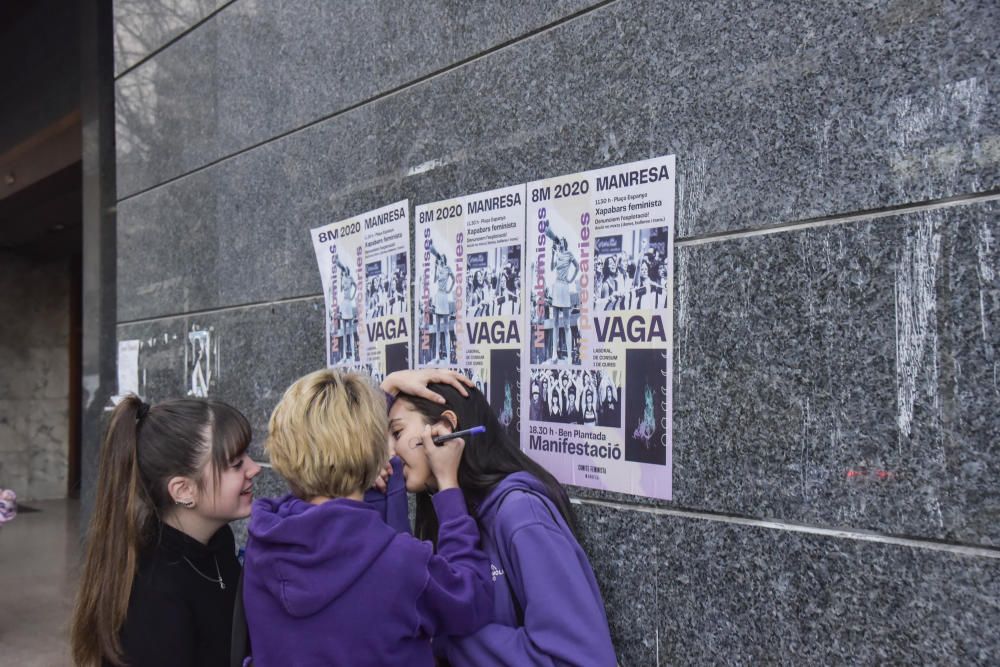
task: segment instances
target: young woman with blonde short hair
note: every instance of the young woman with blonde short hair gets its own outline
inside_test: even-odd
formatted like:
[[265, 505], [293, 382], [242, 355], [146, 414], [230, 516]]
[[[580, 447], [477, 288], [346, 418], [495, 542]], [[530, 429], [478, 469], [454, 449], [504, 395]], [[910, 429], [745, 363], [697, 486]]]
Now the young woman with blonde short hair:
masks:
[[478, 547], [479, 532], [458, 487], [457, 470], [464, 442], [458, 438], [436, 447], [430, 440], [438, 431], [429, 427], [420, 434], [429, 467], [435, 472], [439, 490], [432, 501], [440, 523], [437, 549], [387, 525], [376, 510], [363, 502], [364, 492], [373, 485], [388, 461], [386, 398], [360, 374], [321, 369], [298, 380], [286, 392], [271, 416], [266, 447], [272, 465], [294, 492], [279, 499], [261, 499], [254, 503], [246, 555], [244, 600], [254, 661], [260, 665], [434, 665], [430, 637], [440, 634], [467, 634], [488, 622], [493, 597], [488, 562]]

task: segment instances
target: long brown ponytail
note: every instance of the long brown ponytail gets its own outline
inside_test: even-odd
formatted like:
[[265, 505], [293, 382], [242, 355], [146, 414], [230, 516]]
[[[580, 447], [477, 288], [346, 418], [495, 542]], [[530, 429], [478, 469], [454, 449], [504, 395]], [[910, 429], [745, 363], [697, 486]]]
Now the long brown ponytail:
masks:
[[249, 444], [251, 432], [245, 417], [233, 408], [221, 402], [190, 399], [168, 401], [151, 408], [133, 394], [124, 398], [113, 410], [100, 454], [95, 504], [89, 527], [84, 567], [71, 625], [71, 648], [75, 664], [89, 667], [105, 660], [117, 665], [123, 665], [120, 632], [125, 620], [140, 553], [154, 538], [158, 519], [171, 504], [165, 483], [172, 476], [185, 476], [200, 481], [207, 453], [218, 476], [228, 462], [242, 453]]

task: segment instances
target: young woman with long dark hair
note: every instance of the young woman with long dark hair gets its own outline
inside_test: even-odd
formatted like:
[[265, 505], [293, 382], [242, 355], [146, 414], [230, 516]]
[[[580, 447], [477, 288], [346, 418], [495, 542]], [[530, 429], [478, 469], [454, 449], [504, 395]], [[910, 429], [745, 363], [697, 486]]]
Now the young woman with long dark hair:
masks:
[[407, 490], [416, 494], [416, 537], [437, 542], [438, 522], [431, 499], [438, 485], [429, 467], [420, 435], [427, 424], [445, 432], [485, 425], [485, 433], [467, 437], [458, 470], [458, 483], [480, 528], [482, 547], [490, 558], [494, 592], [493, 622], [469, 636], [436, 637], [435, 652], [455, 667], [481, 665], [585, 664], [614, 666], [616, 662], [601, 595], [588, 560], [576, 538], [574, 517], [566, 493], [553, 476], [509, 440], [482, 393], [469, 388], [467, 398], [445, 384], [427, 387], [446, 399], [443, 404], [405, 394], [398, 394], [389, 411], [390, 443], [402, 461]]
[[233, 534], [227, 523], [250, 515], [253, 479], [261, 468], [245, 454], [252, 435], [247, 419], [233, 407], [217, 401], [193, 399], [166, 401], [151, 407], [135, 396], [127, 396], [115, 408], [101, 449], [95, 506], [90, 523], [83, 573], [70, 631], [74, 662], [81, 666], [112, 665], [156, 666], [229, 664], [232, 616], [240, 569]]

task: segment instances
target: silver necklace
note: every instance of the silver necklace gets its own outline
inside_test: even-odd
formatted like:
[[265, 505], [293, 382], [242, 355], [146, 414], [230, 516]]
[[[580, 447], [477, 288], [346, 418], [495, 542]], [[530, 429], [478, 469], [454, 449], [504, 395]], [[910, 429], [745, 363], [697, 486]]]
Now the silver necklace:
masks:
[[217, 578], [213, 578], [201, 572], [187, 557], [182, 555], [182, 557], [195, 572], [205, 579], [214, 583], [218, 583], [221, 590], [225, 590], [225, 585], [222, 579], [216, 556], [213, 554], [213, 561], [214, 561], [217, 574]]

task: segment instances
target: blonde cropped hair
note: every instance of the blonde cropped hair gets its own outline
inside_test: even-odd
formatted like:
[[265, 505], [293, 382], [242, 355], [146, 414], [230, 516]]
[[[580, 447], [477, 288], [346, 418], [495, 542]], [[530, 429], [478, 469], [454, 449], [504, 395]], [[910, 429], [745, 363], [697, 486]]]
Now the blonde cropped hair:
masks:
[[342, 497], [369, 488], [388, 459], [387, 438], [387, 414], [384, 396], [374, 387], [370, 379], [358, 373], [325, 369], [305, 375], [289, 387], [271, 415], [266, 449], [273, 467], [287, 482], [296, 496], [307, 499], [317, 496]]

